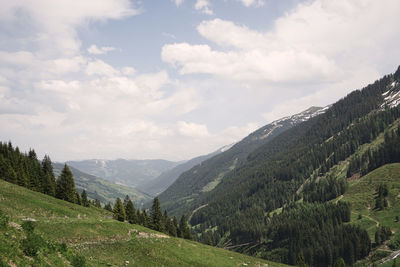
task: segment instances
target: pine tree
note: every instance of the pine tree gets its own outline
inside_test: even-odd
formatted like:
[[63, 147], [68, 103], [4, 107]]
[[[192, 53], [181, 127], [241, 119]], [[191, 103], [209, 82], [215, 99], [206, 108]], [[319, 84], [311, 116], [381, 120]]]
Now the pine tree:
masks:
[[66, 164], [65, 165], [57, 181], [56, 193], [56, 197], [73, 203], [75, 202], [76, 193], [74, 181], [72, 173]]
[[151, 228], [157, 231], [161, 231], [160, 232], [164, 231], [165, 227], [162, 222], [162, 214], [158, 197], [155, 197], [153, 201], [152, 207], [151, 210], [151, 224], [152, 222]]
[[80, 195], [77, 191], [76, 194], [76, 204], [81, 205], [82, 205], [82, 200]]
[[5, 178], [6, 181], [12, 183], [16, 184], [17, 182], [17, 176], [14, 170], [11, 165], [8, 164], [6, 167]]
[[307, 267], [307, 264], [305, 262], [304, 257], [302, 253], [299, 253], [297, 257], [296, 264], [296, 266], [301, 267]]
[[130, 200], [129, 200], [125, 208], [126, 210], [126, 218], [128, 222], [132, 224], [136, 224], [138, 220], [136, 213], [136, 211], [134, 207], [133, 202]]
[[166, 210], [165, 209], [163, 217], [165, 226], [165, 232], [171, 236], [177, 237], [177, 230], [173, 222], [174, 221], [170, 219]]
[[192, 239], [192, 237], [189, 226], [188, 226], [185, 215], [182, 215], [180, 221], [179, 228], [180, 236], [178, 237], [181, 237], [185, 239]]
[[95, 199], [93, 202], [93, 205], [98, 208], [101, 208], [101, 203], [99, 199]]
[[55, 196], [55, 191], [56, 183], [51, 160], [49, 156], [45, 155], [43, 160], [42, 163], [42, 168], [43, 174], [42, 183], [43, 193], [53, 196]]
[[174, 235], [180, 237], [180, 233], [178, 223], [176, 216], [174, 216], [172, 220], [172, 223], [176, 231], [176, 235]]
[[346, 267], [346, 265], [343, 259], [344, 258], [338, 258], [335, 262], [334, 267]]
[[113, 210], [113, 209], [110, 202], [108, 202], [104, 207], [105, 210], [112, 212]]
[[87, 196], [86, 190], [83, 190], [81, 194], [82, 204], [85, 207], [89, 207], [90, 205], [90, 203]]
[[130, 199], [129, 195], [126, 195], [123, 203], [124, 207], [126, 208], [126, 207], [128, 203], [131, 199]]
[[151, 225], [151, 219], [147, 214], [146, 210], [143, 209], [141, 213], [143, 224], [141, 224], [145, 227], [150, 227]]
[[113, 210], [114, 216], [113, 215], [114, 219], [115, 219], [122, 222], [125, 221], [126, 217], [125, 209], [120, 198], [117, 198], [117, 199], [114, 206]]

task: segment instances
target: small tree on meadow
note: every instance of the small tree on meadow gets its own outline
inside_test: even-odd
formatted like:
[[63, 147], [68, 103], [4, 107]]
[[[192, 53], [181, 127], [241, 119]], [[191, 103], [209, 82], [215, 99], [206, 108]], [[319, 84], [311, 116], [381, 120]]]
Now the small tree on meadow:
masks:
[[125, 209], [126, 213], [126, 218], [128, 222], [132, 224], [136, 224], [138, 221], [137, 214], [132, 201], [130, 199], [127, 204]]
[[117, 198], [117, 199], [114, 206], [113, 210], [114, 216], [113, 215], [114, 219], [115, 219], [122, 222], [125, 221], [126, 217], [125, 209], [120, 198]]
[[151, 210], [151, 214], [152, 228], [157, 231], [161, 231], [160, 232], [164, 231], [163, 219], [159, 201], [158, 197], [155, 197], [153, 201], [153, 204]]
[[75, 203], [76, 194], [74, 181], [72, 173], [66, 164], [65, 165], [57, 181], [56, 192], [56, 194], [57, 198], [74, 203]]

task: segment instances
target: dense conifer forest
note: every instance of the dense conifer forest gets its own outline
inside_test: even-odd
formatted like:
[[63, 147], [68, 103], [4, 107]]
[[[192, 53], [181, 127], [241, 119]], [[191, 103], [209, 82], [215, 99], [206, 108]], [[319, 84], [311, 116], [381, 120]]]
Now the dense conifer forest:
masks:
[[[330, 169], [345, 160], [351, 159], [347, 174], [348, 178], [356, 173], [365, 174], [385, 164], [399, 161], [399, 141], [400, 129], [387, 130], [400, 118], [400, 107], [391, 108], [384, 105], [383, 93], [389, 90], [399, 90], [400, 67], [394, 75], [388, 75], [361, 90], [356, 90], [336, 103], [323, 114], [311, 119], [284, 132], [271, 141], [249, 154], [246, 161], [224, 177], [222, 181], [212, 192], [201, 195], [198, 205], [203, 207], [192, 214], [190, 222], [199, 240], [203, 242], [219, 246], [228, 246], [240, 251], [291, 264], [295, 264], [299, 252], [311, 266], [318, 262], [325, 266], [332, 264], [340, 257], [349, 265], [368, 254], [371, 246], [367, 233], [363, 229], [342, 224], [349, 220], [339, 212], [327, 213], [324, 221], [319, 221], [318, 213], [324, 214], [326, 208], [348, 210], [342, 214], [348, 214], [351, 209], [343, 204], [324, 204], [345, 193], [348, 187], [347, 179], [330, 175]], [[384, 141], [373, 150], [368, 150], [360, 156], [352, 157], [364, 144], [370, 143], [384, 134]], [[274, 217], [269, 216], [274, 210], [283, 207], [283, 213]], [[309, 243], [302, 241], [304, 236]], [[346, 235], [350, 238], [340, 239]], [[301, 202], [305, 204], [293, 204]]]

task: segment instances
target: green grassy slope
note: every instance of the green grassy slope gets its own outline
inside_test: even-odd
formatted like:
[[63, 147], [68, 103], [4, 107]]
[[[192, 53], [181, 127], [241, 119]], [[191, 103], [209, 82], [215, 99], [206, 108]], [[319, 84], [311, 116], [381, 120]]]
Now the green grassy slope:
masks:
[[[380, 258], [384, 258], [385, 254], [390, 255], [394, 249], [396, 252], [400, 247], [390, 249], [389, 246], [396, 240], [400, 240], [400, 222], [396, 222], [396, 216], [400, 216], [400, 163], [394, 163], [385, 165], [356, 180], [351, 181], [348, 191], [340, 199], [350, 202], [352, 206], [352, 210], [351, 223], [359, 225], [367, 230], [373, 243], [374, 241], [374, 235], [378, 226], [387, 226], [391, 228], [393, 234], [389, 241], [378, 247], [373, 251], [368, 259], [359, 263], [357, 266], [366, 266], [374, 262], [379, 264], [379, 266], [391, 266], [392, 261], [381, 264]], [[376, 188], [381, 184], [388, 184], [389, 192], [388, 198], [389, 206], [383, 210], [379, 210], [375, 209]]]
[[[229, 251], [181, 239], [169, 237], [141, 226], [122, 223], [111, 219], [112, 214], [104, 210], [95, 208], [86, 208], [56, 199], [0, 180], [0, 208], [10, 219], [10, 225], [4, 229], [0, 227], [0, 257], [3, 263], [7, 263], [11, 266], [69, 266], [73, 259], [73, 255], [80, 254], [86, 258], [86, 266], [271, 266], [286, 266], [281, 264], [269, 262]], [[48, 246], [40, 251], [37, 257], [24, 257], [20, 243], [26, 236], [18, 226], [28, 217], [36, 220], [36, 232], [46, 240]], [[67, 244], [68, 252], [60, 252], [59, 248], [61, 243]], [[48, 247], [57, 247], [52, 250]]]
[[[388, 226], [397, 233], [400, 231], [400, 222], [395, 222], [395, 216], [400, 216], [400, 163], [391, 164], [385, 165], [354, 181], [350, 181], [350, 187], [342, 199], [349, 202], [352, 204], [352, 210], [353, 214], [352, 218], [352, 222], [365, 226], [371, 235], [375, 232], [377, 225]], [[383, 183], [389, 185], [389, 196], [388, 194], [389, 207], [383, 210], [378, 210], [374, 209], [375, 204], [376, 188]], [[362, 215], [363, 219], [358, 219], [358, 214]]]

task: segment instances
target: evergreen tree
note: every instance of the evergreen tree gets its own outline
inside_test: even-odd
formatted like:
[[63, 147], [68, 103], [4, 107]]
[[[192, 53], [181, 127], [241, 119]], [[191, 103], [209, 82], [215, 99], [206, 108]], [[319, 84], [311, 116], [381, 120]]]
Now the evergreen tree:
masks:
[[175, 236], [181, 237], [180, 236], [180, 235], [178, 223], [176, 216], [174, 216], [172, 220], [173, 227], [174, 227], [176, 232]]
[[101, 203], [99, 199], [95, 199], [93, 202], [93, 205], [98, 208], [101, 208]]
[[145, 227], [150, 227], [151, 225], [151, 221], [152, 223], [151, 217], [149, 217], [145, 209], [143, 209], [141, 213], [143, 224], [141, 224]]
[[91, 205], [89, 205], [90, 203], [87, 196], [86, 190], [83, 190], [81, 194], [82, 204], [84, 207], [88, 207]]
[[338, 258], [335, 262], [334, 267], [346, 267], [346, 265], [343, 259], [344, 258]]
[[126, 208], [129, 201], [131, 201], [130, 197], [128, 196], [130, 195], [126, 195], [123, 203], [124, 207]]
[[82, 200], [80, 195], [77, 191], [76, 194], [76, 204], [81, 205], [82, 205]]
[[133, 203], [129, 198], [129, 200], [125, 208], [126, 212], [126, 218], [129, 223], [134, 224], [138, 223], [138, 220], [135, 208], [134, 207]]
[[192, 239], [192, 237], [189, 226], [188, 226], [185, 215], [182, 215], [180, 221], [179, 227], [180, 237], [184, 238], [185, 239]]
[[151, 228], [157, 231], [161, 231], [160, 232], [164, 231], [165, 227], [163, 224], [162, 219], [162, 214], [158, 197], [155, 197], [153, 201], [153, 202], [151, 210]]
[[105, 210], [112, 212], [113, 210], [112, 206], [110, 202], [108, 202], [104, 207]]
[[302, 253], [299, 253], [297, 257], [296, 264], [296, 266], [301, 267], [307, 267], [307, 264], [305, 262], [304, 257]]
[[53, 196], [55, 196], [55, 191], [56, 183], [51, 160], [49, 156], [45, 154], [42, 164], [43, 177], [42, 181], [43, 193]]
[[170, 234], [168, 235], [176, 237], [177, 235], [177, 230], [174, 224], [172, 219], [170, 218], [169, 217], [167, 212], [165, 209], [163, 217], [163, 222], [165, 226], [165, 233]]
[[56, 197], [73, 203], [75, 202], [76, 193], [74, 181], [72, 173], [66, 164], [65, 165], [57, 181], [56, 192]]
[[6, 181], [12, 183], [16, 184], [17, 182], [17, 176], [14, 170], [11, 165], [7, 165], [6, 167], [6, 171], [4, 176]]
[[125, 221], [126, 217], [125, 209], [120, 198], [117, 198], [113, 209], [114, 217], [113, 215], [114, 219], [115, 219], [122, 222]]

